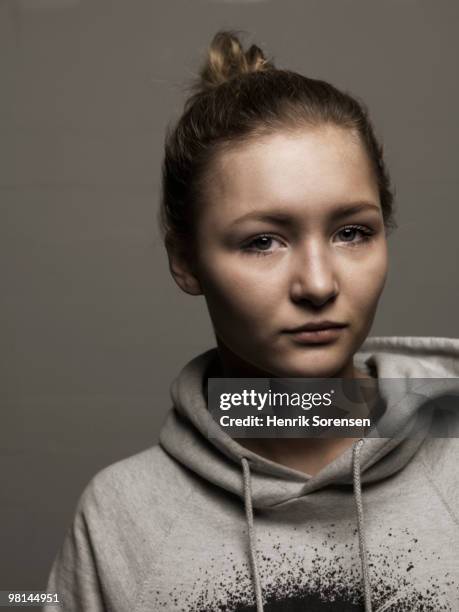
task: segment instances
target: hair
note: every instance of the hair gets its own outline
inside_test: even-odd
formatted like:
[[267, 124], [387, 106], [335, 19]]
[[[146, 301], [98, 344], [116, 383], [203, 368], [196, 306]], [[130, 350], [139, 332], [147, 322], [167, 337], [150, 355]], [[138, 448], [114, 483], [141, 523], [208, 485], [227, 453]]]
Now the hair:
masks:
[[295, 131], [302, 127], [317, 127], [328, 124], [351, 130], [358, 135], [367, 152], [376, 177], [383, 218], [387, 230], [396, 226], [393, 216], [393, 194], [388, 173], [383, 158], [383, 148], [377, 139], [365, 105], [349, 94], [341, 91], [326, 81], [309, 78], [289, 70], [277, 69], [257, 45], [252, 45], [245, 51], [237, 34], [229, 31], [220, 31], [214, 37], [209, 47], [207, 57], [180, 118], [174, 127], [169, 129], [166, 136], [165, 153], [162, 171], [162, 197], [159, 220], [161, 230], [166, 241], [192, 244], [199, 204], [204, 194], [204, 182], [208, 168], [218, 152], [243, 143], [254, 138], [284, 130]]

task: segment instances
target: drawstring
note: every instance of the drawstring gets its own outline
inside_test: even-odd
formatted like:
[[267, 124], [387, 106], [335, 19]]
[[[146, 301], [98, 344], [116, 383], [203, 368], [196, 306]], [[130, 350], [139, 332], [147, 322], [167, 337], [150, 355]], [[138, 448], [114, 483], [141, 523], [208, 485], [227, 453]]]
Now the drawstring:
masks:
[[360, 450], [364, 443], [364, 439], [360, 439], [353, 445], [353, 485], [357, 514], [357, 522], [361, 562], [363, 579], [365, 612], [372, 612], [371, 595], [371, 588], [366, 548], [364, 523], [363, 508], [361, 485], [360, 458]]
[[263, 612], [263, 606], [261, 585], [256, 555], [255, 536], [254, 529], [251, 484], [251, 476], [249, 464], [247, 458], [242, 458], [241, 461], [243, 470], [244, 492], [244, 503], [248, 530], [250, 557], [250, 561], [255, 591], [257, 612]]
[[[364, 523], [361, 485], [360, 462], [360, 450], [364, 443], [364, 439], [360, 439], [353, 445], [352, 471], [353, 473], [353, 487], [357, 513], [357, 522], [360, 554], [362, 567], [364, 594], [364, 602], [365, 612], [372, 612], [371, 597], [371, 586], [370, 582], [366, 549]], [[263, 605], [261, 584], [257, 560], [253, 513], [251, 483], [251, 475], [249, 463], [247, 459], [243, 457], [241, 461], [243, 473], [244, 504], [248, 531], [250, 560], [256, 600], [256, 608], [257, 612], [263, 612]]]

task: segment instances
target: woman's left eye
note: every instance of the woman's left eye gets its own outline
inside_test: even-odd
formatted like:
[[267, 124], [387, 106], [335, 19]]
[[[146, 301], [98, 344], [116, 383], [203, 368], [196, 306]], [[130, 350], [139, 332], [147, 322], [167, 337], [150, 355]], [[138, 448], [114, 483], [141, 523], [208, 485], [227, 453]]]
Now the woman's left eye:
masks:
[[349, 243], [359, 243], [364, 242], [370, 238], [372, 234], [371, 230], [367, 227], [356, 225], [348, 226], [341, 229], [335, 236], [338, 237], [338, 242]]

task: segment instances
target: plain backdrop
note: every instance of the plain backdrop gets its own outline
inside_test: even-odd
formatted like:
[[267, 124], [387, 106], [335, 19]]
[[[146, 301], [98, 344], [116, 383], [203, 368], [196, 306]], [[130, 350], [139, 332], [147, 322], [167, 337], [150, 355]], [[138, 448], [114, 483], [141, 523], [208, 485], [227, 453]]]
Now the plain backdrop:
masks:
[[0, 589], [44, 589], [50, 565], [70, 523], [79, 494], [92, 476], [102, 467], [156, 443], [159, 429], [170, 406], [169, 383], [189, 359], [215, 344], [203, 297], [183, 295], [169, 276], [166, 257], [156, 226], [165, 127], [180, 114], [188, 81], [196, 74], [206, 46], [218, 28], [244, 29], [280, 66], [328, 80], [364, 100], [369, 106], [395, 184], [399, 227], [390, 240], [391, 270], [372, 334], [459, 337], [458, 227], [459, 93], [457, 78], [459, 3], [455, 0], [295, 0], [259, 1], [145, 0], [0, 0], [0, 248], [1, 284], [0, 322], [1, 414], [0, 437]]

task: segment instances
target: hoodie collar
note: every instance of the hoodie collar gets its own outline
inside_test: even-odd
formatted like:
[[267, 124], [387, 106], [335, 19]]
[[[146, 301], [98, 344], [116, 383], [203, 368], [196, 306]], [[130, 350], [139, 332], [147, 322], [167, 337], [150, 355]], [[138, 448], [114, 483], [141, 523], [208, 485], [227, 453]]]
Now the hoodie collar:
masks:
[[[170, 387], [173, 404], [160, 434], [160, 445], [181, 463], [208, 481], [242, 498], [241, 483], [241, 460], [245, 457], [250, 463], [252, 474], [252, 500], [254, 508], [273, 507], [290, 502], [327, 486], [352, 484], [352, 448], [350, 447], [313, 477], [257, 455], [236, 442], [217, 425], [208, 411], [204, 388], [207, 374], [217, 358], [216, 347], [200, 355], [187, 364]], [[451, 378], [451, 388], [457, 389], [459, 373], [459, 341], [445, 338], [382, 338], [374, 337], [367, 340], [355, 357], [356, 366], [378, 378], [394, 378], [403, 379], [402, 387], [396, 385], [399, 395], [404, 383], [410, 386], [410, 378]], [[427, 434], [428, 422], [417, 438], [368, 438], [361, 450], [360, 463], [362, 483], [376, 482], [402, 469], [416, 452]], [[386, 413], [397, 410], [397, 417], [404, 423], [414, 416], [431, 391], [426, 386], [421, 394], [410, 394], [410, 401], [401, 402], [400, 397], [394, 398], [392, 384], [381, 391], [386, 404]]]

